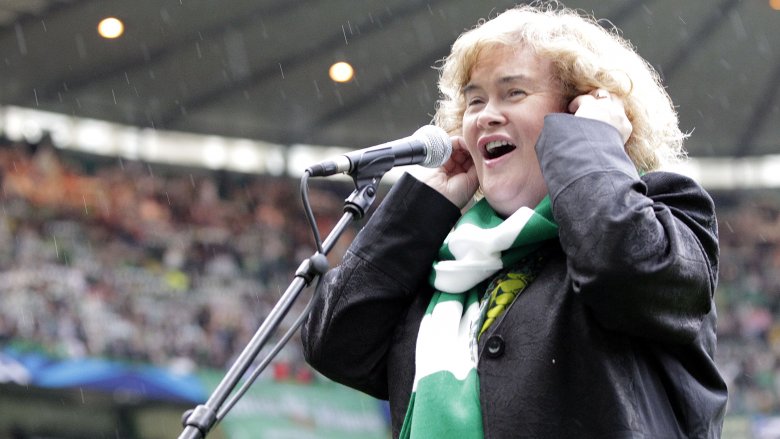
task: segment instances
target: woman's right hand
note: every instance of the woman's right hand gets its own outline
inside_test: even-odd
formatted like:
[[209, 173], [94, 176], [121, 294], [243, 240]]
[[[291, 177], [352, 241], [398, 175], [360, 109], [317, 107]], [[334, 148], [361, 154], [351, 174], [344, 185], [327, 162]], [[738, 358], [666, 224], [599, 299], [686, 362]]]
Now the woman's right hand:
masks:
[[469, 153], [466, 148], [462, 137], [456, 136], [451, 138], [452, 144], [452, 152], [449, 160], [440, 167], [422, 178], [423, 182], [443, 195], [459, 208], [463, 208], [472, 198], [479, 186], [476, 169]]

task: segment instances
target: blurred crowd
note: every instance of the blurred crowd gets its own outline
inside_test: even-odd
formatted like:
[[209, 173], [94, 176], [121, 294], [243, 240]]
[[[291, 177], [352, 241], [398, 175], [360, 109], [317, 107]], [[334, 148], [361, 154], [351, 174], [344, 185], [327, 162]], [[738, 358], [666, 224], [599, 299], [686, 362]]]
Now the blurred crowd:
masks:
[[[223, 368], [231, 364], [286, 289], [301, 261], [315, 251], [312, 234], [303, 214], [298, 181], [286, 178], [242, 175], [198, 169], [168, 168], [120, 159], [71, 159], [47, 144], [29, 145], [0, 141], [0, 176], [2, 183], [0, 219], [0, 344], [33, 347], [66, 357], [97, 356], [144, 362], [188, 371], [200, 367]], [[713, 192], [717, 204], [721, 244], [720, 284], [716, 293], [719, 316], [717, 361], [730, 387], [730, 414], [780, 413], [780, 196], [775, 190]], [[309, 192], [323, 238], [342, 215], [343, 200], [353, 189], [349, 182], [317, 182]], [[272, 363], [278, 378], [312, 379], [312, 371], [303, 363], [297, 334]], [[329, 258], [332, 266], [337, 262], [360, 224], [349, 229]], [[286, 328], [310, 296], [305, 291], [282, 327]]]
[[719, 368], [727, 379], [730, 391], [729, 408], [730, 413], [761, 414], [780, 414], [780, 193], [775, 189], [714, 193], [718, 214], [721, 251], [719, 284], [716, 296], [718, 311], [718, 346], [717, 357]]
[[[197, 367], [225, 368], [233, 362], [293, 280], [296, 268], [315, 251], [314, 238], [303, 212], [298, 181], [148, 165], [120, 159], [69, 157], [47, 144], [30, 145], [5, 142], [0, 145], [0, 175], [2, 183], [0, 206], [0, 344], [24, 345], [66, 357], [97, 356], [150, 363], [189, 372]], [[321, 189], [312, 182], [309, 192], [322, 237], [342, 215], [343, 201], [352, 188], [344, 183]], [[309, 380], [312, 374], [303, 361], [298, 340], [294, 337], [274, 359], [273, 368], [275, 375]], [[303, 291], [272, 341], [276, 341], [305, 306], [311, 292]], [[329, 258], [338, 261], [349, 236], [344, 236]]]

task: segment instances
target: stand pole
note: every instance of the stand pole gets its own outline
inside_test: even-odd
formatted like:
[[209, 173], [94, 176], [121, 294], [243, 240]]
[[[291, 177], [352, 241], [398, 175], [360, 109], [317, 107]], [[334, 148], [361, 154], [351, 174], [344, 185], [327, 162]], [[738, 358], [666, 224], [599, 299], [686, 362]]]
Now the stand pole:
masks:
[[231, 367], [205, 403], [184, 414], [183, 419], [184, 429], [178, 439], [204, 439], [216, 423], [218, 412], [285, 316], [304, 287], [309, 286], [313, 280], [328, 270], [327, 255], [348, 226], [356, 219], [362, 218], [369, 206], [374, 201], [380, 177], [370, 179], [362, 187], [358, 187], [346, 201], [343, 216], [323, 242], [322, 253], [317, 252], [311, 257], [303, 261], [297, 270], [294, 279]]

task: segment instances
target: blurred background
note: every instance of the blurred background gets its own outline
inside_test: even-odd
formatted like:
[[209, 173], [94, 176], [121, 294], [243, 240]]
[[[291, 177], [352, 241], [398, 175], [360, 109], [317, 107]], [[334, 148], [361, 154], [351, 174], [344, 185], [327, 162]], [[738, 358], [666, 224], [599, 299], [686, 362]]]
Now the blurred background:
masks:
[[[233, 0], [226, 2], [203, 0], [0, 0], [0, 405], [0, 438], [158, 438], [178, 436], [182, 411], [204, 402], [289, 284], [298, 265], [315, 250], [299, 196], [299, 178], [306, 167], [334, 154], [408, 136], [431, 120], [437, 96], [435, 68], [459, 33], [515, 4], [508, 1], [430, 0]], [[563, 3], [592, 13], [618, 28], [660, 73], [679, 111], [682, 128], [692, 134], [686, 145], [691, 159], [674, 170], [696, 178], [714, 197], [718, 210], [721, 244], [718, 364], [731, 389], [724, 438], [780, 438], [780, 83], [780, 0], [571, 0]], [[296, 334], [210, 438], [388, 438], [387, 405], [327, 381], [304, 363]], [[350, 179], [339, 177], [310, 181], [310, 195], [322, 235], [326, 235], [341, 216], [344, 200], [354, 187]], [[361, 223], [349, 228], [329, 258], [334, 266]], [[281, 328], [288, 327], [311, 293], [306, 290]], [[383, 191], [406, 169], [398, 167], [384, 178]]]

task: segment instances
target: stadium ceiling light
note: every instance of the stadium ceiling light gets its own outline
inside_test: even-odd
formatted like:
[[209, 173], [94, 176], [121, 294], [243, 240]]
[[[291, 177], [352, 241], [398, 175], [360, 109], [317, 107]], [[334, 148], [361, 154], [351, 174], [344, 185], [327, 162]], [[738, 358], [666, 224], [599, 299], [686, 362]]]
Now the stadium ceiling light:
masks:
[[97, 28], [100, 36], [107, 39], [114, 39], [120, 37], [124, 32], [124, 23], [120, 20], [114, 17], [107, 17], [100, 21]]
[[354, 73], [354, 69], [349, 63], [341, 61], [333, 64], [329, 70], [329, 75], [332, 80], [336, 82], [343, 83], [348, 82], [353, 79]]

